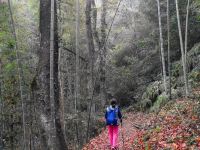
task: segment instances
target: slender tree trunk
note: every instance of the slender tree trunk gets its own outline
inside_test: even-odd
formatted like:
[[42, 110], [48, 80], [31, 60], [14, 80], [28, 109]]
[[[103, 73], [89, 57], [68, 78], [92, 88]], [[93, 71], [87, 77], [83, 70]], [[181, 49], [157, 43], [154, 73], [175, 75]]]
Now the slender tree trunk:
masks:
[[91, 111], [93, 104], [93, 96], [94, 80], [94, 76], [93, 78], [94, 70], [94, 44], [92, 30], [91, 13], [91, 8], [92, 0], [87, 0], [86, 3], [86, 12], [85, 10], [86, 16], [86, 26], [87, 38], [87, 42], [89, 53], [89, 73], [88, 88], [90, 104], [88, 105], [89, 111], [88, 109], [89, 115], [88, 120], [86, 140], [88, 140], [89, 136], [90, 123], [91, 115]]
[[1, 119], [0, 124], [0, 149], [4, 149], [3, 146], [3, 131], [4, 133], [3, 126], [4, 121], [3, 116], [3, 105], [2, 90], [2, 71], [1, 73], [2, 67], [2, 62], [0, 58], [0, 121]]
[[186, 66], [185, 53], [183, 44], [183, 40], [181, 28], [180, 18], [179, 11], [178, 0], [175, 0], [176, 5], [176, 9], [177, 17], [178, 25], [179, 35], [180, 43], [182, 58], [183, 73], [184, 78], [185, 90], [186, 98], [188, 95], [188, 90], [187, 79]]
[[[60, 91], [60, 97], [61, 113], [61, 117], [62, 127], [65, 139], [66, 141], [66, 135], [65, 118], [65, 93], [64, 88], [65, 84], [64, 77], [62, 73], [62, 60], [61, 62], [63, 55], [63, 50], [62, 46], [63, 47], [62, 43], [59, 43], [59, 58], [58, 62], [59, 68], [59, 75]], [[59, 37], [58, 35], [59, 39], [60, 39], [60, 38], [63, 33], [62, 26], [62, 22], [63, 24], [61, 17], [62, 19], [61, 6], [61, 0], [58, 0], [58, 11], [59, 9], [58, 16], [58, 25]]]
[[[59, 79], [59, 75], [58, 70], [59, 66], [58, 61], [59, 63], [59, 54], [58, 37], [58, 28], [57, 11], [57, 4], [56, 0], [53, 0], [52, 1], [52, 5], [54, 1], [54, 14], [51, 14], [55, 16], [52, 19], [51, 17], [52, 24], [54, 23], [54, 33], [52, 29], [52, 34], [54, 34], [54, 39], [53, 37], [54, 45], [54, 59], [53, 66], [54, 76], [53, 74], [54, 82], [54, 101], [55, 101], [54, 104], [55, 123], [55, 127], [56, 143], [56, 150], [67, 150], [67, 144], [65, 140], [65, 136], [64, 135], [61, 121], [62, 115], [62, 108], [60, 98], [60, 91], [59, 84], [60, 86]], [[54, 19], [54, 22], [53, 21]]]
[[188, 44], [187, 46], [188, 42], [188, 25], [189, 15], [190, 1], [191, 0], [187, 0], [187, 10], [186, 19], [185, 32], [185, 60], [187, 60], [187, 48]]
[[169, 0], [167, 0], [167, 28], [168, 42], [168, 67], [169, 81], [169, 90], [168, 95], [169, 93], [169, 99], [171, 99], [171, 63], [170, 54], [171, 56], [170, 49], [170, 11], [169, 10], [170, 8], [169, 3], [170, 5]]
[[22, 66], [19, 59], [18, 46], [17, 37], [15, 28], [15, 24], [13, 16], [11, 4], [10, 0], [8, 0], [9, 12], [10, 12], [11, 24], [11, 28], [12, 32], [15, 42], [15, 51], [16, 55], [17, 67], [18, 72], [19, 84], [20, 96], [21, 100], [22, 114], [22, 119], [23, 123], [22, 121], [23, 131], [23, 149], [27, 150], [26, 149], [26, 126], [25, 117], [24, 102], [24, 96], [25, 96], [23, 92], [23, 86], [24, 78], [22, 76], [22, 70], [21, 66]]
[[[99, 34], [96, 27], [97, 25], [97, 10], [96, 5], [94, 0], [92, 0], [93, 10], [92, 17], [93, 15], [93, 32], [94, 38], [98, 47], [99, 54], [100, 60], [99, 70], [100, 76], [100, 102], [103, 107], [105, 105], [106, 97], [106, 88], [105, 84], [106, 78], [106, 68], [105, 70], [106, 62], [106, 57], [107, 53], [105, 44], [106, 38], [106, 24], [107, 4], [107, 0], [102, 1], [101, 21], [101, 34]], [[101, 39], [100, 37], [101, 35]]]
[[80, 82], [79, 78], [80, 74], [79, 68], [80, 69], [79, 63], [80, 65], [79, 59], [80, 55], [79, 42], [80, 30], [79, 32], [80, 28], [80, 7], [79, 0], [76, 0], [76, 66], [75, 83], [75, 112], [76, 116], [75, 120], [76, 119], [75, 123], [76, 129], [76, 137], [77, 145], [77, 149], [79, 149], [79, 135], [78, 118], [78, 108], [80, 93], [80, 86], [79, 88]]
[[100, 55], [101, 53], [100, 60], [100, 94], [101, 102], [102, 106], [104, 106], [106, 101], [106, 84], [105, 86], [106, 78], [106, 59], [107, 53], [106, 46], [104, 46], [104, 45], [106, 41], [106, 21], [107, 7], [106, 9], [107, 5], [107, 0], [104, 0], [102, 6], [101, 23], [101, 36], [102, 34], [101, 42]]
[[59, 52], [59, 62], [58, 60], [59, 64], [59, 76], [60, 90], [60, 96], [61, 110], [61, 118], [63, 119], [61, 119], [63, 131], [65, 139], [66, 139], [65, 123], [65, 99], [64, 94], [65, 96], [64, 87], [64, 78], [62, 74], [61, 63], [61, 54], [62, 50], [60, 47]]
[[188, 41], [188, 26], [189, 14], [190, 4], [190, 0], [187, 0], [187, 10], [185, 11], [187, 11], [186, 15], [186, 19], [185, 32], [185, 58], [186, 72], [186, 78], [187, 82], [186, 80], [188, 86], [188, 80], [187, 76], [188, 70], [187, 59], [187, 55]]
[[54, 33], [55, 17], [54, 19], [55, 15], [55, 7], [54, 2], [56, 1], [52, 0], [51, 1], [51, 12], [50, 29], [50, 100], [51, 116], [51, 125], [50, 123], [51, 129], [50, 128], [51, 132], [51, 133], [50, 137], [52, 142], [52, 149], [55, 149], [56, 145], [55, 146], [56, 142], [55, 144], [56, 139], [53, 138], [56, 138], [55, 127], [55, 96], [54, 89], [55, 91], [54, 83], [55, 85], [54, 80], [55, 80], [54, 77], [54, 50], [55, 52], [54, 47], [55, 49], [54, 44]]
[[160, 39], [161, 52], [162, 62], [163, 76], [163, 82], [166, 94], [167, 93], [167, 89], [166, 74], [166, 70], [165, 61], [165, 57], [163, 45], [163, 39], [162, 28], [161, 17], [160, 6], [160, 2], [161, 1], [157, 0], [158, 12], [159, 25]]
[[79, 30], [80, 26], [80, 14], [79, 12], [80, 8], [79, 4], [79, 0], [76, 0], [76, 71], [75, 88], [76, 86], [75, 91], [75, 112], [77, 115], [77, 108], [79, 101], [79, 96], [80, 92], [79, 83], [80, 85], [79, 80], [79, 68], [80, 70], [79, 63], [80, 65], [79, 58], [80, 55], [79, 50], [80, 52], [79, 47], [79, 35], [80, 37], [79, 33], [80, 34], [79, 32], [80, 28]]

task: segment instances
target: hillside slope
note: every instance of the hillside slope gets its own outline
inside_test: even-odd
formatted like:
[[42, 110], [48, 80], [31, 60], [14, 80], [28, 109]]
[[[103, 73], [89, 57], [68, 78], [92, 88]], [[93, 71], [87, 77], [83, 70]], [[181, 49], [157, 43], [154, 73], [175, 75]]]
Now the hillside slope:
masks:
[[[119, 144], [119, 150], [149, 150], [162, 149], [185, 150], [189, 149], [193, 150], [200, 149], [200, 121], [199, 117], [200, 109], [200, 87], [193, 90], [194, 99], [178, 99], [173, 101], [169, 101], [160, 111], [157, 115], [156, 113], [152, 114], [138, 113], [130, 112], [124, 113], [124, 120], [123, 127], [120, 127]], [[84, 146], [83, 150], [109, 150], [107, 130], [103, 129], [101, 134], [91, 140], [88, 144]]]

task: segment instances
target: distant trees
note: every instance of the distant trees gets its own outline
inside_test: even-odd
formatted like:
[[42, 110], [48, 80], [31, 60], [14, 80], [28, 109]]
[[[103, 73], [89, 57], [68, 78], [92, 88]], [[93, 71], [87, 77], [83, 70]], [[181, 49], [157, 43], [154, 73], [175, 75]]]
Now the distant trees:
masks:
[[[160, 2], [161, 1], [157, 0], [158, 10], [159, 28], [160, 37], [161, 55], [162, 59], [163, 77], [163, 81], [165, 89], [165, 92], [168, 92], [170, 100], [171, 98], [171, 61], [170, 56], [171, 58], [170, 47], [170, 18], [169, 9], [170, 9], [169, 2], [171, 1], [167, 0], [167, 32], [168, 50], [168, 64], [169, 82], [169, 90], [167, 90], [166, 72], [165, 61], [165, 57], [163, 47], [163, 41], [162, 26], [160, 10]], [[181, 24], [180, 19], [179, 9], [178, 0], [175, 0], [176, 11], [176, 15], [178, 24], [178, 29], [180, 45], [183, 70], [183, 74], [185, 87], [185, 93], [187, 98], [188, 94], [188, 90], [187, 71], [187, 59], [186, 61], [187, 51], [188, 33], [188, 24], [189, 10], [190, 0], [187, 1], [186, 16], [185, 35], [185, 46], [183, 43], [182, 31], [181, 27], [182, 28]]]

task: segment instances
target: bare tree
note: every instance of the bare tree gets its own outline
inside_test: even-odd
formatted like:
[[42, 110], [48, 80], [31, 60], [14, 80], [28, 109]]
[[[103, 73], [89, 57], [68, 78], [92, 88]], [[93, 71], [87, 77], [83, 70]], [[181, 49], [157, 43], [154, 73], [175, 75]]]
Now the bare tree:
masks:
[[178, 23], [179, 36], [180, 44], [182, 59], [183, 73], [184, 78], [185, 90], [186, 98], [188, 95], [188, 88], [187, 79], [186, 66], [185, 53], [183, 44], [183, 40], [181, 28], [180, 18], [179, 11], [178, 0], [175, 0], [176, 6], [177, 19]]
[[105, 44], [106, 42], [106, 22], [107, 6], [107, 0], [104, 0], [102, 4], [102, 8], [101, 21], [101, 38], [100, 55], [100, 95], [102, 106], [106, 105], [105, 104], [106, 98], [106, 84], [105, 86], [106, 78], [106, 60], [107, 52]]
[[185, 60], [188, 60], [186, 59], [187, 57], [187, 51], [188, 37], [188, 26], [189, 12], [190, 4], [190, 0], [187, 0], [187, 10], [185, 11], [187, 11], [186, 15], [186, 19], [185, 32]]
[[79, 44], [80, 24], [80, 5], [79, 0], [76, 0], [76, 72], [75, 77], [76, 75], [75, 80], [75, 112], [76, 116], [75, 120], [76, 119], [75, 123], [76, 129], [76, 141], [77, 149], [79, 149], [79, 138], [78, 117], [78, 113], [77, 106], [79, 102], [80, 94], [80, 86], [79, 88], [80, 83], [79, 78], [80, 74], [80, 70], [79, 63], [80, 65], [79, 59], [80, 55]]
[[185, 32], [185, 58], [186, 72], [186, 80], [188, 86], [188, 81], [187, 74], [188, 70], [187, 65], [187, 55], [188, 41], [188, 27], [189, 13], [190, 4], [190, 0], [187, 0], [187, 4], [186, 13], [187, 11], [186, 15], [186, 19]]
[[170, 10], [169, 3], [170, 3], [169, 0], [167, 0], [167, 29], [168, 43], [168, 67], [169, 81], [169, 91], [168, 89], [169, 93], [168, 91], [169, 97], [170, 100], [171, 98], [171, 63], [170, 54], [171, 56], [170, 49], [170, 13], [169, 8]]
[[86, 140], [88, 140], [89, 134], [90, 123], [91, 115], [90, 115], [93, 104], [93, 93], [94, 89], [93, 91], [94, 85], [94, 53], [95, 55], [94, 42], [92, 29], [91, 12], [92, 0], [87, 0], [86, 3], [86, 12], [85, 10], [86, 16], [86, 26], [87, 38], [87, 42], [89, 53], [89, 76], [88, 83], [89, 81], [88, 85], [89, 97], [90, 102], [89, 107], [89, 111], [88, 109], [89, 115], [88, 120]]
[[54, 0], [51, 0], [51, 11], [50, 16], [51, 14], [50, 25], [50, 103], [51, 115], [50, 132], [51, 130], [50, 140], [52, 143], [52, 147], [54, 150], [55, 146], [55, 139], [52, 139], [56, 137], [55, 132], [55, 102], [54, 83], [54, 53], [55, 50], [53, 49], [55, 48], [54, 45], [54, 30], [55, 26], [54, 28], [55, 17], [54, 19], [55, 15], [55, 9]]
[[4, 149], [3, 144], [3, 131], [4, 133], [3, 124], [4, 122], [3, 119], [4, 121], [3, 116], [3, 107], [2, 92], [2, 70], [1, 72], [2, 68], [2, 62], [0, 58], [0, 120], [1, 118], [0, 127], [0, 149]]
[[161, 19], [160, 6], [160, 2], [161, 1], [157, 0], [158, 12], [159, 26], [160, 38], [160, 42], [161, 52], [162, 62], [163, 76], [163, 82], [165, 90], [165, 92], [167, 92], [167, 88], [166, 77], [166, 70], [165, 61], [165, 57], [163, 45], [163, 41], [162, 26]]
[[92, 30], [94, 37], [95, 40], [98, 48], [98, 51], [100, 59], [99, 71], [100, 75], [100, 98], [102, 106], [106, 105], [105, 104], [106, 96], [106, 88], [105, 84], [106, 78], [106, 68], [105, 70], [106, 62], [106, 58], [107, 52], [105, 44], [106, 42], [106, 23], [107, 5], [107, 0], [102, 1], [101, 18], [101, 33], [98, 33], [97, 28], [97, 10], [96, 5], [94, 0], [92, 0], [93, 11], [92, 16], [93, 22], [92, 26], [93, 26]]

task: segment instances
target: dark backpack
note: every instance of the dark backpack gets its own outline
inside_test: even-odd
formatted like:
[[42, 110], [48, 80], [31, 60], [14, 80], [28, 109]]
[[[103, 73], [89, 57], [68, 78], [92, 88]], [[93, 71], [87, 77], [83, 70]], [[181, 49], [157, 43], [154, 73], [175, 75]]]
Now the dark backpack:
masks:
[[107, 111], [107, 116], [106, 121], [108, 125], [117, 125], [118, 123], [118, 110], [119, 112], [118, 108], [119, 107], [117, 107], [113, 109], [112, 110], [109, 106], [106, 111]]

